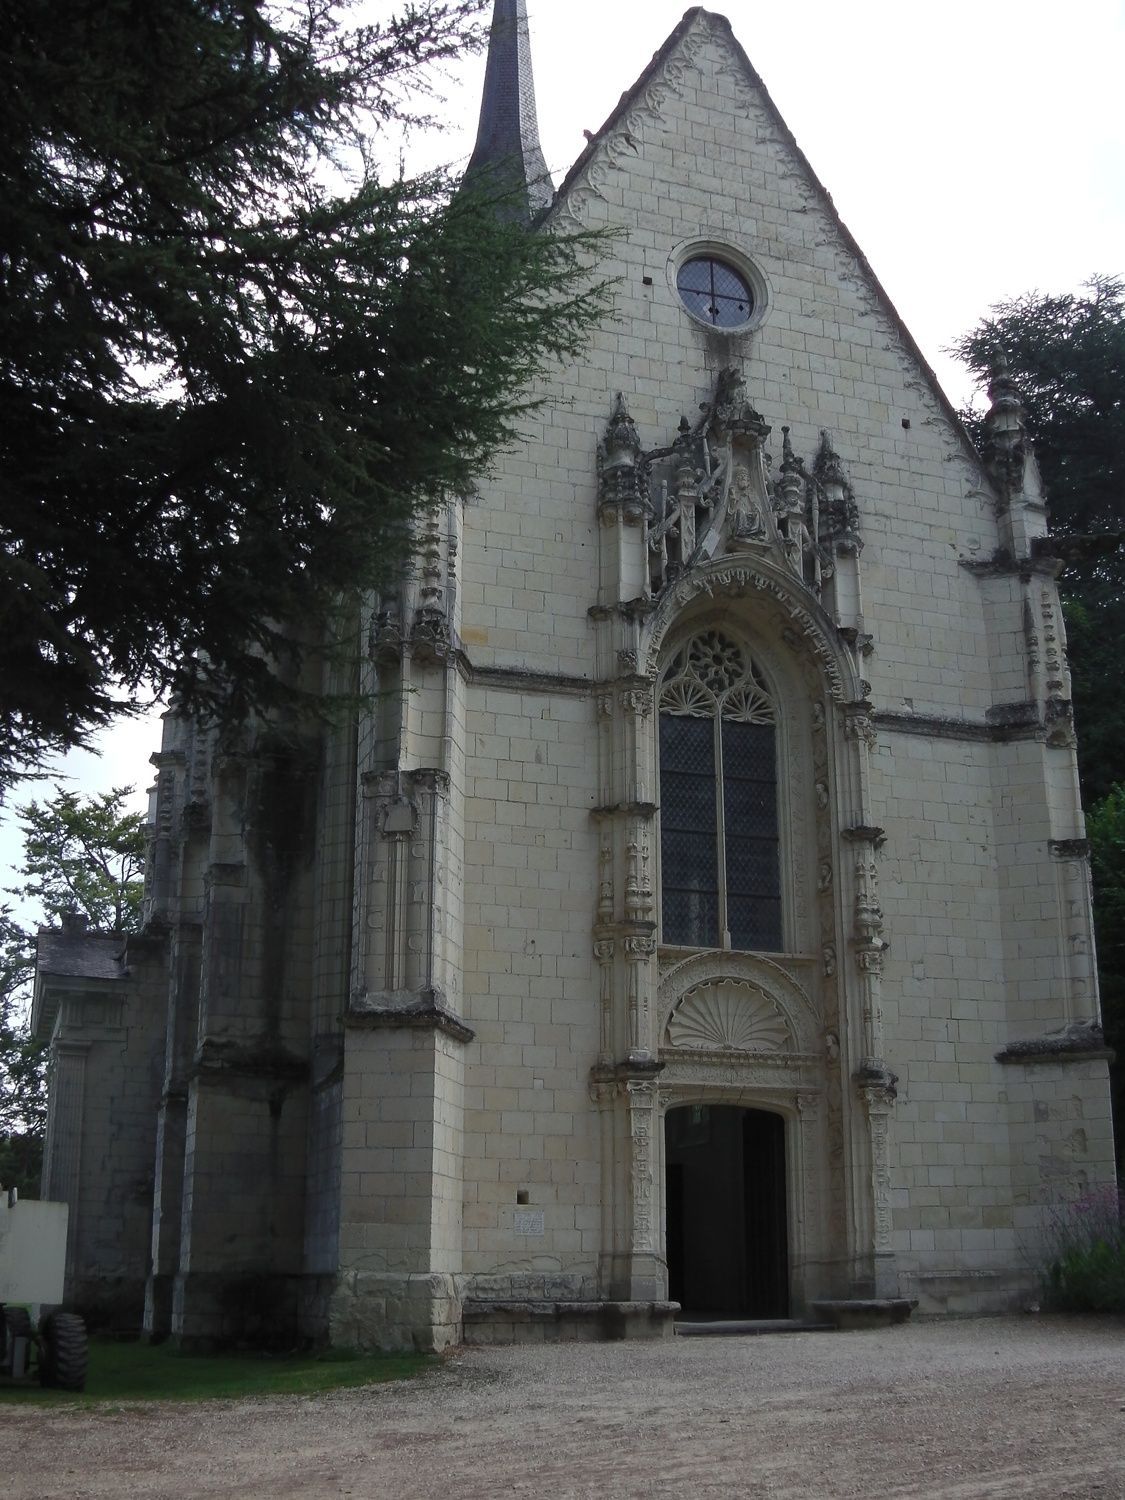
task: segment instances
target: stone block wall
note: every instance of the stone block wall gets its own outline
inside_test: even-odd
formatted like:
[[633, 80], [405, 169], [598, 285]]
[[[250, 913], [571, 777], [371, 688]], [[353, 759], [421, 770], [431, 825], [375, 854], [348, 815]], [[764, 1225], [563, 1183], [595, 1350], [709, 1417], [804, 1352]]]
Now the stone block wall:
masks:
[[459, 1337], [460, 1302], [456, 1277], [460, 1258], [462, 1097], [460, 1043], [428, 1026], [350, 1028], [344, 1084], [339, 1276], [329, 1311], [332, 1342], [365, 1347], [443, 1348]]
[[589, 699], [560, 692], [530, 692], [513, 685], [474, 692], [467, 717], [468, 773], [467, 787], [465, 1015], [477, 1035], [466, 1051], [464, 1270], [473, 1286], [482, 1277], [492, 1289], [500, 1266], [506, 1288], [547, 1275], [590, 1293], [596, 1288], [600, 1231], [598, 1142], [585, 1080], [599, 1046], [598, 988], [590, 938], [596, 892], [596, 842], [590, 814], [597, 789], [591, 751], [593, 716]]
[[[50, 1121], [45, 1146], [42, 1196], [69, 1204], [66, 1299], [86, 1315], [92, 1327], [129, 1330], [140, 1325], [149, 1266], [157, 1108], [163, 1064], [163, 1017], [146, 1006], [138, 989], [123, 980], [97, 985], [75, 980], [62, 985], [49, 1069]], [[150, 974], [162, 958], [162, 943], [134, 940], [132, 958], [138, 975]]]

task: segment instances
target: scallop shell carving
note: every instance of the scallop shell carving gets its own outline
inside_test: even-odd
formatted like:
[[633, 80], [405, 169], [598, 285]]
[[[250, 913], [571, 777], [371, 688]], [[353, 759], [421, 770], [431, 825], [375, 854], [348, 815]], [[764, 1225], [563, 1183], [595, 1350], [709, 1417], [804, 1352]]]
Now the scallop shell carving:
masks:
[[668, 1022], [666, 1037], [668, 1046], [689, 1050], [772, 1051], [787, 1049], [790, 1040], [788, 1026], [775, 1005], [759, 990], [744, 981], [705, 982], [691, 990], [677, 1003]]

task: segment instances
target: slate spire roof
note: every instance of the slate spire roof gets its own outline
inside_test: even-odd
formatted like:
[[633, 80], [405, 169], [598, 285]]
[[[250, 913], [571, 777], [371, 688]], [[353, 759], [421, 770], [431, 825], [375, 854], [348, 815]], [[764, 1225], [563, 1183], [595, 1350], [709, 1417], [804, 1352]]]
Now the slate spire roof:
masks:
[[466, 183], [490, 177], [499, 189], [512, 190], [518, 197], [513, 212], [528, 222], [552, 202], [553, 190], [539, 139], [526, 0], [495, 0], [481, 110], [475, 148], [465, 175]]

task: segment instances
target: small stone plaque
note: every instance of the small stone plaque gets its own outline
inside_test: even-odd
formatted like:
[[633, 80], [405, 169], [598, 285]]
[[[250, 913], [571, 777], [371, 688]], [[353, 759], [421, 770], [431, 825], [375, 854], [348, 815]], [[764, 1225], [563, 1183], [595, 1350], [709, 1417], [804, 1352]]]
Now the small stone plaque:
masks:
[[517, 1209], [514, 1214], [513, 1227], [516, 1234], [532, 1237], [542, 1237], [544, 1233], [544, 1210], [528, 1209]]

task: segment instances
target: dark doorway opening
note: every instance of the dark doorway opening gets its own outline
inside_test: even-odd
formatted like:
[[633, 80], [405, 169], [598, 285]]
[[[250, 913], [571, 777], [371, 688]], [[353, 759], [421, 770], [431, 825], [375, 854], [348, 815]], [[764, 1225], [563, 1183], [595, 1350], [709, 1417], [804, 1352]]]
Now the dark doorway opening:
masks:
[[669, 1272], [669, 1295], [687, 1314], [720, 1318], [775, 1319], [789, 1317], [784, 1117], [772, 1112], [728, 1106], [689, 1105], [669, 1110], [666, 1117], [666, 1249]]

